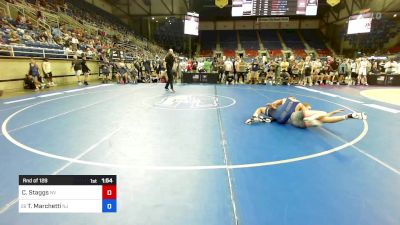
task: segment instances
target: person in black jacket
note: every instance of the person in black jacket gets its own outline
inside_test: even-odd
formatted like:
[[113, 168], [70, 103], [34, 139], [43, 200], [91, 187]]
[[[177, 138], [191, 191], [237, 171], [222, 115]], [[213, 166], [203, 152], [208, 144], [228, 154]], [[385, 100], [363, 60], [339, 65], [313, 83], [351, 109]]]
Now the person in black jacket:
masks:
[[90, 72], [90, 70], [87, 65], [86, 63], [86, 59], [85, 55], [82, 59], [81, 66], [82, 64], [82, 71], [84, 75], [84, 85], [89, 85], [87, 81], [88, 80], [88, 76]]
[[75, 55], [74, 54], [73, 59], [71, 66], [71, 69], [73, 69], [75, 73], [76, 78], [77, 76], [78, 85], [82, 85], [81, 81], [80, 80], [80, 76], [82, 72], [82, 64], [81, 60], [79, 60], [77, 55]]
[[174, 92], [176, 91], [173, 88], [173, 73], [172, 71], [175, 60], [175, 55], [174, 57], [173, 50], [171, 49], [169, 49], [169, 51], [165, 58], [166, 67], [167, 71], [167, 75], [168, 79], [165, 88], [165, 90], [169, 91], [169, 84], [171, 87], [171, 91]]

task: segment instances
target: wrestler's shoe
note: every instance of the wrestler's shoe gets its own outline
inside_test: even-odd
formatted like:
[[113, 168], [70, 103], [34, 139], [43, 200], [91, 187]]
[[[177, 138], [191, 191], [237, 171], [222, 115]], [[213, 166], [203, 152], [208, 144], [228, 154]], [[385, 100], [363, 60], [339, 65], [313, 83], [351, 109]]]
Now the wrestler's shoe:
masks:
[[360, 112], [362, 113], [352, 113], [352, 117], [355, 119], [363, 120], [367, 120], [367, 114], [364, 112]]
[[254, 123], [261, 122], [270, 123], [271, 121], [271, 119], [269, 118], [262, 118], [253, 116], [252, 118], [246, 120], [245, 123], [245, 124], [250, 125]]

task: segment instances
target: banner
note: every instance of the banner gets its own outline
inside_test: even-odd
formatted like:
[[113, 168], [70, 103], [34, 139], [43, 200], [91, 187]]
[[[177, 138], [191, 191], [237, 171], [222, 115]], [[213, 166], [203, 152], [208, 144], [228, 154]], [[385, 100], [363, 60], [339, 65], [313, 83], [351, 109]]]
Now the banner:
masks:
[[327, 3], [331, 6], [333, 7], [340, 3], [340, 0], [327, 0]]
[[223, 8], [228, 5], [228, 0], [215, 0], [215, 5], [220, 8]]

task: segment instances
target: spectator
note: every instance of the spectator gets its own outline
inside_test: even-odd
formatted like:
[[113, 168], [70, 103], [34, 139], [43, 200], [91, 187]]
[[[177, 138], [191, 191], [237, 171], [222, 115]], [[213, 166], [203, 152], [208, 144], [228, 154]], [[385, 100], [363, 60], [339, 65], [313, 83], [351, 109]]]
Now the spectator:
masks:
[[44, 86], [42, 84], [42, 77], [40, 75], [39, 68], [36, 62], [33, 58], [30, 59], [28, 75], [32, 76], [35, 84], [38, 87], [44, 88]]
[[49, 86], [53, 86], [55, 85], [53, 81], [53, 76], [52, 72], [51, 63], [47, 60], [49, 59], [45, 58], [43, 63], [42, 64], [42, 68], [44, 76], [44, 77], [48, 83]]
[[249, 79], [249, 83], [254, 84], [259, 82], [257, 82], [258, 78], [259, 64], [257, 59], [254, 59], [251, 64], [251, 69]]
[[9, 40], [10, 44], [20, 44], [21, 42], [20, 36], [18, 35], [17, 31], [13, 30], [11, 33]]
[[24, 89], [38, 90], [39, 88], [40, 87], [36, 86], [34, 79], [31, 75], [26, 74], [24, 80]]
[[77, 39], [75, 34], [73, 34], [71, 39], [72, 47], [72, 51], [74, 51], [74, 52], [78, 50], [78, 46], [79, 42], [78, 39]]
[[35, 41], [32, 37], [28, 32], [29, 31], [25, 31], [22, 38], [24, 41], [31, 42], [35, 42]]
[[78, 85], [82, 85], [81, 81], [80, 80], [80, 76], [82, 72], [82, 64], [81, 60], [78, 59], [77, 55], [74, 55], [73, 58], [71, 69], [73, 69], [76, 77], [77, 77]]
[[19, 25], [25, 25], [26, 23], [26, 19], [22, 12], [18, 12], [18, 14], [16, 20], [16, 24]]
[[81, 63], [82, 65], [82, 71], [84, 75], [84, 85], [87, 85], [85, 86], [89, 85], [88, 82], [88, 77], [90, 73], [90, 70], [87, 65], [86, 61], [86, 57], [84, 56]]

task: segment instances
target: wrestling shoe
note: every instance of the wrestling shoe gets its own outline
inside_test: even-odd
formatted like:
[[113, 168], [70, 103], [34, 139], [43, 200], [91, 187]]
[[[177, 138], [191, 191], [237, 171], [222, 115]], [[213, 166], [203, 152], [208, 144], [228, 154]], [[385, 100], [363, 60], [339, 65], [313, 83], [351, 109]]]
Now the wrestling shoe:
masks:
[[260, 122], [261, 120], [257, 117], [253, 116], [252, 118], [246, 120], [245, 123], [245, 124], [250, 125], [256, 122]]
[[366, 120], [367, 118], [367, 114], [364, 112], [360, 112], [362, 113], [353, 113], [351, 114], [352, 118], [362, 120]]

